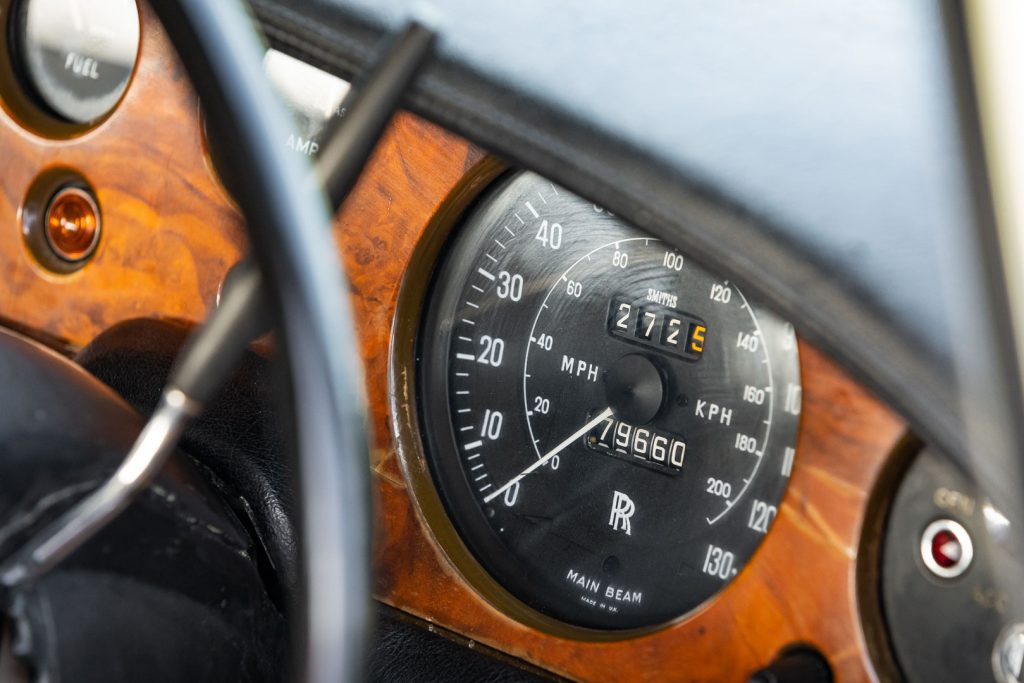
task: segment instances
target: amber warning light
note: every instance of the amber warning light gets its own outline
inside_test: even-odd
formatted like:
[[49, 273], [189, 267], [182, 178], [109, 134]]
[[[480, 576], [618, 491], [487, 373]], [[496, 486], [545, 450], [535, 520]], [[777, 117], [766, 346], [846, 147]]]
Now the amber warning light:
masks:
[[76, 262], [86, 258], [95, 250], [100, 234], [100, 218], [97, 204], [88, 192], [78, 187], [65, 187], [57, 192], [51, 200], [46, 212], [45, 221], [47, 241], [57, 256], [67, 261]]

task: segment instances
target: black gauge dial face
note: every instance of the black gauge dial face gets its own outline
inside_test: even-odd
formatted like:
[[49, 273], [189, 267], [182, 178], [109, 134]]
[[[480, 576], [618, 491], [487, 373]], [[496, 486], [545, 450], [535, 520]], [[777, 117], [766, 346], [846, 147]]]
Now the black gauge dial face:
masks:
[[714, 276], [680, 252], [535, 174], [518, 173], [495, 185], [457, 230], [435, 275], [418, 344], [417, 394], [431, 471], [452, 522], [475, 557], [516, 598], [546, 616], [578, 627], [626, 631], [670, 622], [714, 596], [741, 571], [770, 528], [792, 468], [800, 404], [799, 364], [793, 328], [746, 298], [734, 283]]

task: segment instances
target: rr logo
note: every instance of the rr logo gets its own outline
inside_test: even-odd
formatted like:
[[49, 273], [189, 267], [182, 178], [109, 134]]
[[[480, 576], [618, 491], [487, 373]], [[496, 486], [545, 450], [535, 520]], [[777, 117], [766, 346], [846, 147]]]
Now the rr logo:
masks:
[[627, 535], [631, 535], [631, 525], [630, 520], [636, 510], [634, 502], [625, 494], [616, 490], [614, 493], [609, 524], [616, 531], [621, 529]]

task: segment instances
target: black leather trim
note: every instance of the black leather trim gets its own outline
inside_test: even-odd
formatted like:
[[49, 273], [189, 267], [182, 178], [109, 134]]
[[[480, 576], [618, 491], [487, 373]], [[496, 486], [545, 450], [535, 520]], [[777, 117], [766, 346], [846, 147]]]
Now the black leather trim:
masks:
[[[203, 414], [190, 425], [182, 437], [182, 448], [200, 463], [211, 470], [227, 488], [224, 493], [240, 518], [249, 520], [273, 572], [267, 574], [271, 587], [279, 586], [286, 597], [293, 597], [297, 579], [295, 514], [292, 499], [294, 480], [292, 468], [286, 460], [272, 390], [275, 371], [270, 361], [251, 351], [244, 355], [238, 370], [207, 407]], [[166, 321], [141, 319], [122, 322], [103, 332], [78, 354], [76, 362], [119, 394], [142, 414], [150, 415], [157, 403], [171, 367], [192, 329], [189, 325]]]
[[[250, 534], [196, 465], [180, 452], [173, 454], [154, 482], [124, 511], [48, 573], [33, 582], [4, 591], [5, 624], [13, 624], [12, 652], [31, 666], [38, 681], [190, 681], [225, 680], [226, 671], [243, 680], [277, 680], [287, 668], [286, 625], [282, 613], [268, 597]], [[113, 474], [143, 426], [143, 418], [116, 394], [70, 360], [4, 330], [0, 334], [0, 528], [0, 557], [7, 558], [42, 528], [56, 520]]]
[[[695, 170], [666, 163], [657, 151], [630, 146], [617, 136], [519, 89], [520, 83], [499, 82], [468, 64], [449, 58], [429, 64], [407, 100], [410, 109], [519, 164], [533, 169], [587, 197], [594, 198], [623, 217], [676, 244], [709, 267], [733, 278], [792, 322], [805, 337], [831, 355], [908, 418], [923, 438], [959, 456], [967, 453], [950, 350], [942, 324], [918, 325], [913, 311], [898, 320], [885, 305], [885, 287], [901, 287], [899, 279], [866, 288], [855, 274], [859, 261], [852, 255], [815, 253], [783, 216], [773, 216], [737, 205], [730, 187], [713, 184]], [[382, 29], [344, 3], [311, 3], [298, 0], [252, 0], [253, 7], [272, 46], [348, 79], [367, 61]], [[943, 320], [941, 292], [932, 291], [932, 300], [921, 299], [920, 313], [928, 319]]]
[[380, 605], [378, 611], [377, 629], [370, 664], [370, 680], [382, 683], [418, 683], [425, 680], [441, 682], [470, 681], [485, 683], [534, 683], [563, 680], [543, 671], [527, 667], [524, 663], [386, 606]]

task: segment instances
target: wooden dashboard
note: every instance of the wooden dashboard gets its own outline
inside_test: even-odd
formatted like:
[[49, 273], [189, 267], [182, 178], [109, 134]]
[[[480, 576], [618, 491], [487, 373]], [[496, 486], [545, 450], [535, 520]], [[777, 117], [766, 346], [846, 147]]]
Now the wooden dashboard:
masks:
[[[827, 656], [839, 681], [875, 680], [881, 676], [871, 645], [879, 627], [865, 582], [861, 531], [874, 523], [875, 494], [906, 428], [902, 421], [817, 350], [804, 342], [800, 346], [804, 402], [798, 449], [789, 489], [770, 534], [743, 572], [720, 596], [684, 619], [654, 633], [625, 640], [588, 642], [563, 638], [523, 625], [489, 603], [466, 577], [477, 571], [447, 536], [435, 505], [423, 490], [423, 465], [409, 411], [406, 378], [398, 355], [410, 342], [398, 303], [404, 282], [425, 268], [425, 246], [437, 242], [439, 228], [488, 178], [495, 165], [483, 150], [410, 114], [397, 116], [350, 199], [336, 218], [335, 235], [348, 280], [361, 340], [375, 445], [371, 464], [377, 503], [375, 598], [467, 638], [566, 677], [594, 680], [642, 679], [741, 680], [793, 643], [811, 643]], [[114, 114], [96, 129], [70, 139], [47, 139], [28, 130], [7, 107], [0, 114], [0, 145], [4, 161], [0, 177], [0, 318], [70, 353], [118, 321], [146, 316], [199, 322], [212, 306], [225, 273], [246, 251], [244, 226], [208, 161], [198, 104], [167, 41], [151, 13], [144, 10], [141, 59], [126, 95]], [[20, 234], [22, 210], [28, 188], [43, 170], [56, 167], [74, 168], [92, 184], [101, 207], [104, 233], [92, 263], [69, 276], [52, 273], [36, 262]]]

